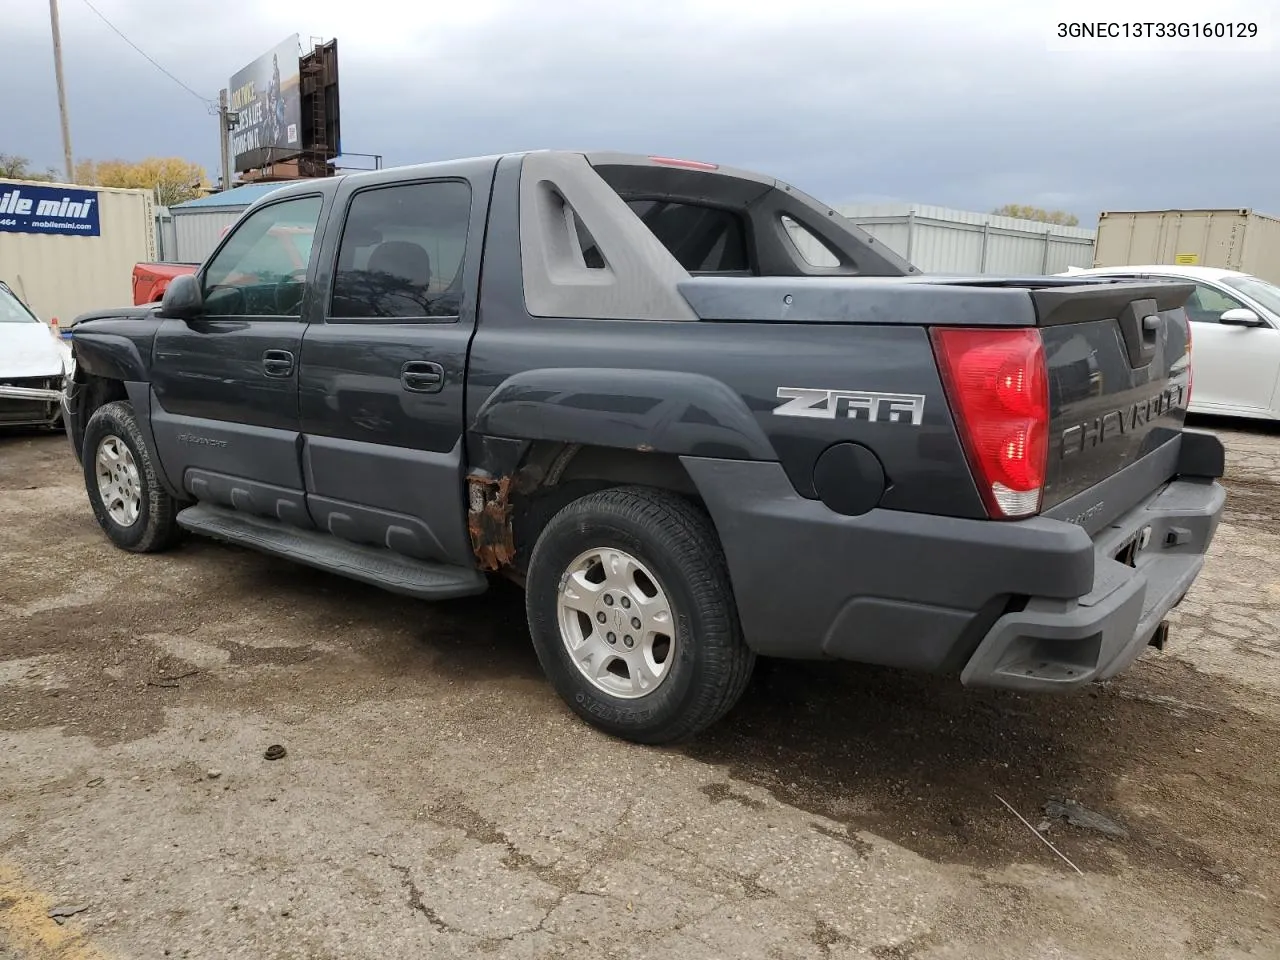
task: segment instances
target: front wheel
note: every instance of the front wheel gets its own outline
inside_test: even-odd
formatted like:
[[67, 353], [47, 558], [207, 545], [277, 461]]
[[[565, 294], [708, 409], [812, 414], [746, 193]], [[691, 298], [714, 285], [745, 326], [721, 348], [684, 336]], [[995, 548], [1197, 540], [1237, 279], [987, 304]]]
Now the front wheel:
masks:
[[532, 553], [526, 585], [526, 605], [531, 635], [543, 669], [567, 704], [588, 722], [613, 735], [649, 744], [672, 742], [693, 735], [719, 720], [740, 698], [750, 677], [755, 657], [742, 638], [726, 565], [711, 521], [682, 498], [647, 488], [614, 488], [585, 496], [557, 512], [542, 532]]
[[126, 401], [114, 401], [97, 409], [86, 425], [82, 459], [87, 493], [97, 521], [109, 538], [120, 548], [134, 552], [156, 552], [172, 544], [180, 533], [175, 518], [178, 505], [157, 479], [158, 465], [145, 443], [130, 404]]

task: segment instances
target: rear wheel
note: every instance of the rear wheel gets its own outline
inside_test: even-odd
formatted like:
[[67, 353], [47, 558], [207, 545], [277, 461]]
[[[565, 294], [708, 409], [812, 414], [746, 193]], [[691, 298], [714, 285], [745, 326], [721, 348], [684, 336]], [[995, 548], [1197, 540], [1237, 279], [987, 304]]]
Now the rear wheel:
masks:
[[693, 735], [720, 719], [739, 699], [749, 679], [755, 657], [742, 639], [726, 566], [711, 521], [681, 498], [648, 488], [616, 488], [588, 495], [565, 507], [550, 520], [534, 547], [526, 583], [526, 604], [531, 634], [541, 665], [563, 699], [584, 719], [608, 733], [642, 743], [666, 743]]
[[115, 401], [100, 407], [86, 424], [82, 459], [87, 493], [98, 523], [114, 544], [131, 552], [155, 552], [171, 545], [180, 533], [175, 520], [177, 505], [158, 480], [158, 465], [145, 443], [130, 404], [126, 401]]

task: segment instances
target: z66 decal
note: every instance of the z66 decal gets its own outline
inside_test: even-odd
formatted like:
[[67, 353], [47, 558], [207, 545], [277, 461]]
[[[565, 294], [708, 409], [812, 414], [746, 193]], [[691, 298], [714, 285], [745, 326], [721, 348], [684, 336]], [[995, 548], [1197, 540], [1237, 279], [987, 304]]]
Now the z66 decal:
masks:
[[827, 419], [845, 418], [881, 422], [908, 423], [918, 426], [922, 423], [925, 395], [808, 388], [778, 387], [776, 396], [787, 401], [774, 409], [773, 414], [782, 416]]

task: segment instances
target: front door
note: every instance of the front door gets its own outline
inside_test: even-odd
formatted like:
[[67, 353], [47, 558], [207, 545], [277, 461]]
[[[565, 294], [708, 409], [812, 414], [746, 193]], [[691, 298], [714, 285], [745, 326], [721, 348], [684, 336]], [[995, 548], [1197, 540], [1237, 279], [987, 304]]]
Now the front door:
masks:
[[1185, 306], [1192, 323], [1193, 402], [1197, 408], [1216, 408], [1222, 412], [1261, 413], [1270, 410], [1280, 368], [1280, 331], [1270, 325], [1259, 327], [1232, 326], [1218, 323], [1222, 313], [1234, 309], [1252, 309], [1217, 286], [1197, 283], [1195, 291]]
[[163, 465], [193, 497], [308, 527], [299, 457], [298, 365], [303, 332], [302, 310], [312, 245], [323, 206], [321, 195], [288, 198], [257, 209], [239, 222], [201, 273], [204, 308], [198, 320], [164, 320], [156, 336], [152, 372], [154, 394], [152, 424]]
[[343, 189], [334, 203], [337, 210], [347, 203], [347, 218], [335, 243], [326, 237], [325, 262], [333, 264], [332, 288], [323, 309], [323, 322], [309, 323], [302, 345], [300, 377], [303, 453], [308, 507], [317, 526], [345, 539], [385, 547], [415, 558], [465, 564], [473, 563], [466, 529], [463, 490], [463, 404], [468, 345], [473, 331], [487, 183], [450, 179]]

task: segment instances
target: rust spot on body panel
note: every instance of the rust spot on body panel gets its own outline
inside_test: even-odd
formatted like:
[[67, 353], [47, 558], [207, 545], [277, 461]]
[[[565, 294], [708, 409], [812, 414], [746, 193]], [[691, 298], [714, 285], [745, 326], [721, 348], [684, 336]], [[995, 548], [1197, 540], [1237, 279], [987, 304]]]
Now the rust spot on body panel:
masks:
[[516, 552], [511, 516], [512, 510], [510, 495], [514, 480], [514, 476], [494, 477], [481, 473], [468, 476], [469, 493], [468, 528], [471, 544], [482, 571], [494, 571], [510, 564], [514, 559]]

